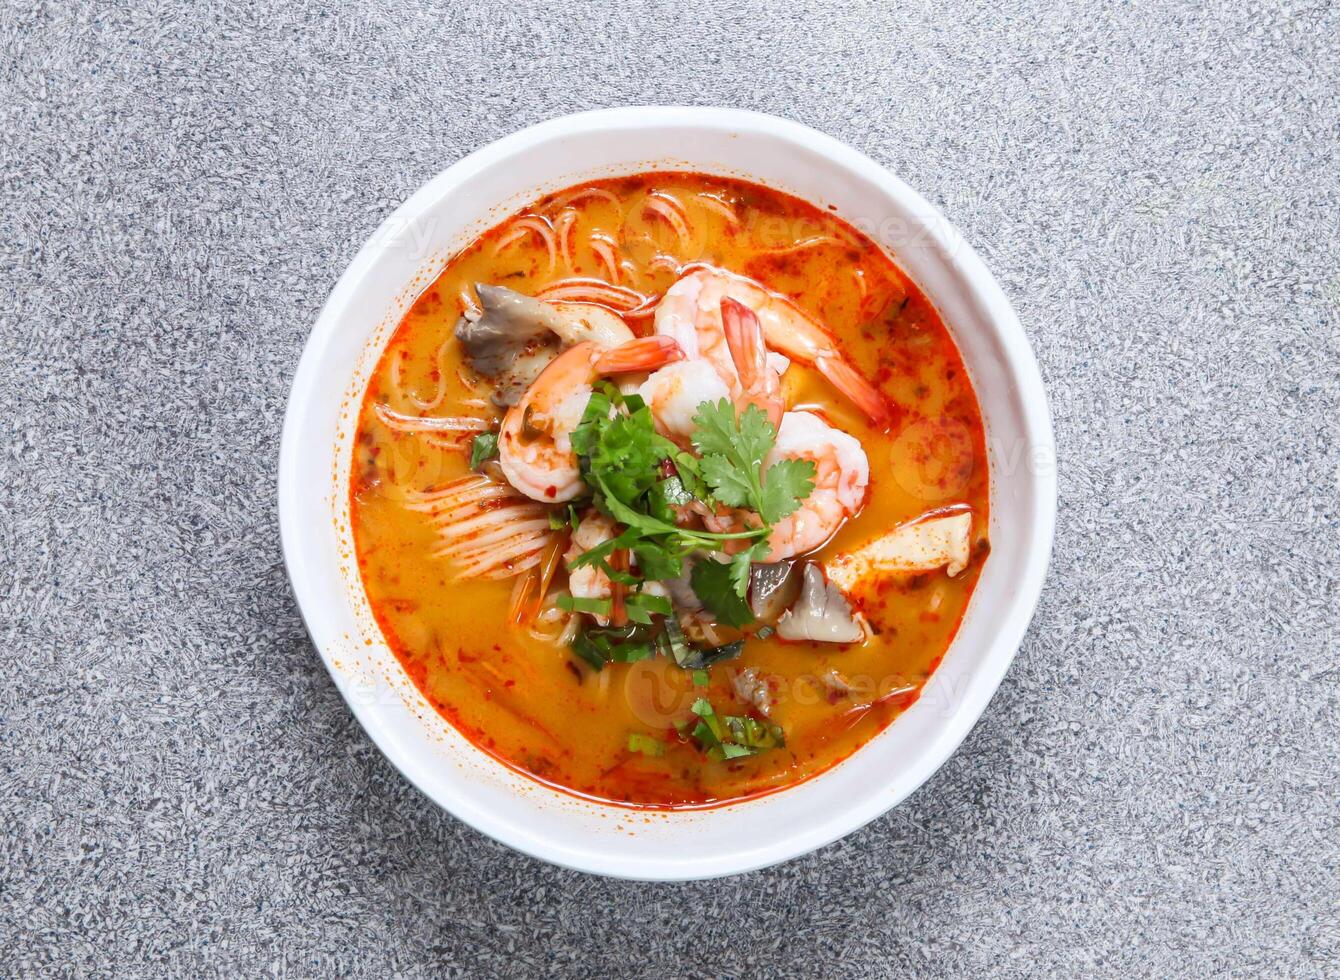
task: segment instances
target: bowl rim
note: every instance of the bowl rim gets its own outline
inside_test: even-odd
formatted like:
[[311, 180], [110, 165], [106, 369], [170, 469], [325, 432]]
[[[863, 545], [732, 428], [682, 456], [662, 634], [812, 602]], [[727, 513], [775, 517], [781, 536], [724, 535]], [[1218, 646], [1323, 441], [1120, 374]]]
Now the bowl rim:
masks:
[[593, 852], [574, 852], [494, 819], [486, 810], [456, 799], [444, 800], [416, 777], [417, 767], [362, 702], [350, 696], [308, 613], [318, 602], [299, 547], [297, 508], [301, 508], [298, 433], [302, 417], [318, 388], [317, 368], [335, 338], [339, 315], [358, 293], [366, 275], [390, 245], [392, 228], [402, 227], [463, 181], [519, 152], [553, 139], [614, 129], [677, 126], [772, 137], [797, 144], [877, 186], [905, 209], [970, 287], [1000, 345], [1009, 379], [1018, 384], [1021, 412], [1030, 445], [1055, 457], [1054, 436], [1046, 393], [1036, 358], [1015, 312], [991, 272], [955, 227], [910, 186], [860, 151], [801, 123], [754, 111], [720, 107], [630, 106], [573, 113], [534, 124], [471, 152], [428, 181], [386, 217], [344, 270], [323, 306], [306, 341], [287, 398], [278, 463], [278, 513], [285, 568], [307, 632], [345, 702], [371, 740], [401, 774], [434, 803], [483, 834], [525, 854], [569, 869], [633, 880], [699, 880], [753, 871], [799, 857], [856, 831], [906, 799], [946, 762], [976, 724], [1012, 663], [1039, 602], [1053, 546], [1057, 501], [1057, 476], [1054, 466], [1038, 468], [1025, 570], [997, 628], [990, 656], [972, 673], [959, 705], [935, 738], [899, 778], [902, 789], [894, 795], [839, 809], [837, 815], [752, 853], [750, 860], [732, 863], [728, 858], [692, 859], [669, 867], [664, 860], [603, 859]]

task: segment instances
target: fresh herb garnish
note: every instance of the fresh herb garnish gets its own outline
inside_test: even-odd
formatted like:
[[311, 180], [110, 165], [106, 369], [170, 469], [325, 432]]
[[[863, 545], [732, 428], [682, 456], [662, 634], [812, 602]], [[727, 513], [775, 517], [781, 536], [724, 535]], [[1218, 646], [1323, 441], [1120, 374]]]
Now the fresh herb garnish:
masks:
[[577, 597], [566, 594], [559, 594], [556, 599], [556, 605], [561, 609], [568, 612], [579, 612], [602, 616], [610, 616], [612, 605], [611, 599], [606, 598], [595, 598]]
[[[595, 666], [662, 653], [684, 669], [697, 670], [739, 654], [741, 642], [704, 650], [687, 642], [667, 598], [644, 592], [644, 582], [675, 579], [683, 575], [685, 558], [696, 552], [721, 553], [730, 542], [738, 542], [735, 553], [722, 563], [709, 556], [696, 562], [689, 577], [692, 590], [720, 623], [737, 629], [753, 623], [755, 618], [746, 600], [752, 563], [767, 558], [772, 524], [792, 513], [813, 489], [816, 466], [809, 460], [786, 459], [764, 468], [764, 461], [776, 442], [776, 430], [761, 410], [751, 405], [738, 415], [729, 400], [699, 404], [693, 441], [698, 457], [656, 433], [651, 412], [639, 395], [624, 395], [607, 382], [592, 394], [571, 440], [596, 509], [622, 526], [619, 534], [574, 558], [570, 568], [595, 567], [627, 591], [623, 599], [623, 611], [638, 634], [614, 635], [609, 628], [584, 630], [573, 644], [577, 653]], [[716, 532], [678, 526], [679, 509], [694, 502], [746, 511], [740, 531]], [[568, 611], [610, 615], [607, 600], [570, 600], [559, 604]], [[567, 526], [576, 527], [577, 515], [570, 508]], [[562, 518], [550, 517], [551, 527], [563, 527]]]
[[692, 711], [700, 719], [690, 734], [710, 758], [720, 761], [749, 756], [765, 750], [782, 747], [786, 744], [781, 727], [746, 716], [733, 716], [719, 717], [707, 699], [699, 697], [692, 706]]
[[656, 653], [656, 630], [646, 625], [633, 623], [623, 627], [591, 627], [581, 630], [572, 642], [572, 651], [596, 670], [601, 670], [607, 663], [632, 663], [649, 658]]
[[705, 669], [694, 669], [691, 674], [693, 686], [702, 687], [710, 686], [710, 677], [709, 672]]
[[[695, 594], [722, 624], [737, 628], [748, 625], [754, 621], [754, 614], [738, 589], [737, 580], [739, 564], [734, 559], [729, 563], [720, 563], [709, 557], [696, 562], [690, 574], [690, 584]], [[739, 553], [746, 556], [743, 565], [747, 583], [749, 551]]]
[[691, 647], [689, 654], [677, 662], [679, 666], [686, 669], [699, 670], [705, 669], [718, 663], [738, 657], [742, 653], [744, 645], [744, 640], [739, 640], [711, 648]]
[[[689, 484], [701, 487], [692, 463], [683, 463], [681, 458], [693, 459], [655, 431], [651, 413], [639, 395], [622, 395], [614, 386], [607, 384], [591, 395], [582, 419], [572, 436], [572, 446], [579, 456], [583, 478], [592, 489], [596, 508], [625, 527], [617, 537], [579, 555], [572, 566], [595, 565], [610, 575], [607, 558], [617, 549], [628, 548], [636, 558], [641, 575], [649, 579], [666, 579], [681, 576], [683, 557], [696, 550], [714, 551], [730, 540], [756, 541], [768, 532], [762, 527], [736, 532], [712, 532], [680, 527], [674, 523], [673, 506], [685, 504], [695, 498]], [[663, 476], [663, 466], [668, 461], [677, 471], [675, 476]]]
[[626, 595], [624, 601], [626, 614], [632, 622], [647, 625], [653, 624], [652, 615], [670, 616], [672, 612], [671, 603], [667, 598], [642, 592], [636, 592]]
[[714, 497], [729, 507], [746, 508], [757, 513], [765, 524], [771, 525], [794, 512], [813, 489], [817, 466], [810, 460], [786, 459], [774, 463], [764, 471], [763, 464], [776, 439], [776, 430], [762, 410], [751, 404], [738, 416], [728, 398], [715, 403], [705, 402], [699, 406], [694, 422], [697, 427], [692, 437], [693, 444], [701, 455], [700, 470]]
[[550, 510], [548, 517], [550, 528], [555, 531], [575, 531], [580, 521], [576, 509], [572, 504], [568, 504], [564, 510]]
[[647, 756], [658, 757], [664, 755], [665, 749], [665, 743], [653, 736], [641, 733], [629, 732], [627, 739], [627, 747], [629, 751], [640, 753]]
[[472, 470], [478, 470], [484, 462], [497, 458], [499, 454], [498, 443], [498, 433], [492, 432], [486, 432], [475, 435], [472, 441], [469, 461], [469, 465]]

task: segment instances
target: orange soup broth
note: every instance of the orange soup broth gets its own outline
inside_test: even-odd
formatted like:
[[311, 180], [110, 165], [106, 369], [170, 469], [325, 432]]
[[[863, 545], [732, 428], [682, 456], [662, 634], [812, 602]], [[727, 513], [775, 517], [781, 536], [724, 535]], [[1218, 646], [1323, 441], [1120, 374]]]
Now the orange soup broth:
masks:
[[[590, 183], [544, 198], [520, 214], [547, 216], [560, 237], [553, 258], [540, 236], [506, 220], [456, 255], [405, 316], [371, 378], [359, 419], [351, 492], [351, 512], [360, 572], [371, 607], [385, 638], [425, 697], [465, 736], [509, 766], [570, 792], [620, 804], [658, 808], [705, 806], [766, 793], [815, 775], [853, 753], [915, 700], [954, 636], [985, 557], [989, 488], [983, 430], [977, 401], [958, 352], [933, 306], [877, 245], [838, 218], [798, 199], [751, 183], [687, 173], [655, 173]], [[472, 379], [452, 332], [479, 281], [529, 294], [572, 274], [612, 281], [611, 255], [621, 283], [652, 296], [664, 292], [687, 262], [705, 262], [749, 276], [787, 296], [833, 331], [849, 356], [895, 405], [890, 431], [878, 432], [820, 376], [796, 363], [784, 374], [783, 387], [790, 408], [811, 408], [862, 442], [872, 475], [866, 505], [815, 557], [849, 549], [935, 507], [967, 503], [974, 510], [973, 561], [954, 579], [938, 572], [892, 579], [855, 598], [876, 632], [863, 644], [846, 646], [749, 639], [740, 658], [713, 667], [708, 686], [695, 688], [692, 675], [659, 658], [595, 672], [567, 651], [508, 624], [512, 581], [456, 581], [449, 565], [431, 556], [436, 539], [425, 515], [403, 508], [396, 488], [430, 489], [468, 471], [468, 440], [392, 432], [374, 413], [379, 403], [406, 415], [490, 415], [487, 384]], [[696, 697], [708, 697], [719, 714], [747, 714], [752, 709], [735, 694], [734, 677], [750, 667], [767, 680], [772, 720], [785, 730], [786, 747], [731, 761], [711, 761], [674, 731]], [[665, 754], [657, 758], [628, 750], [630, 731], [664, 738]], [[677, 230], [653, 201], [675, 201], [688, 220]], [[639, 335], [651, 330], [651, 317], [634, 317], [628, 323]]]

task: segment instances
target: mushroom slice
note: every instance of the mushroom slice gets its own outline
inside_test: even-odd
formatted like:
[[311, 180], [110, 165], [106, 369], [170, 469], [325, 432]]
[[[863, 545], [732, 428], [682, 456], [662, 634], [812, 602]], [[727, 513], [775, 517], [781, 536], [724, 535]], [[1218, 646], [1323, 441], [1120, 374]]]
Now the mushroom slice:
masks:
[[855, 643], [864, 639], [866, 631], [847, 598], [837, 586], [828, 580], [820, 566], [813, 562], [806, 562], [804, 569], [800, 595], [796, 602], [777, 622], [777, 633], [784, 639], [839, 643]]
[[800, 587], [800, 576], [793, 574], [797, 564], [788, 560], [774, 563], [755, 563], [750, 570], [749, 603], [755, 618], [766, 624], [773, 624], [795, 600]]
[[863, 580], [892, 574], [932, 571], [944, 566], [949, 577], [955, 576], [966, 567], [970, 557], [972, 518], [971, 509], [964, 507], [924, 514], [867, 543], [854, 551], [838, 555], [825, 565], [829, 580], [845, 592], [850, 594]]
[[612, 348], [634, 338], [632, 332], [618, 316], [606, 309], [588, 304], [546, 302], [501, 286], [477, 283], [475, 289], [480, 301], [481, 313], [461, 317], [453, 330], [471, 368], [494, 384], [493, 401], [501, 407], [509, 407], [515, 403], [548, 363], [564, 348], [589, 340], [604, 348]]

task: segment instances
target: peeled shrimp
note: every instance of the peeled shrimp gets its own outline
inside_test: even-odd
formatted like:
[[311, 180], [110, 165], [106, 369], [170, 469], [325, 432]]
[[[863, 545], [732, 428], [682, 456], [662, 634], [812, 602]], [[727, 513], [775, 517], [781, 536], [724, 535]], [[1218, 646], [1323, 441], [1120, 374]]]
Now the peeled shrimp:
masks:
[[774, 525], [769, 540], [770, 552], [765, 561], [774, 562], [811, 552], [820, 547], [836, 533], [845, 521], [855, 515], [863, 505], [869, 480], [869, 462], [860, 442], [850, 435], [829, 425], [811, 412], [789, 411], [782, 416], [775, 443], [764, 464], [764, 469], [783, 459], [809, 459], [816, 465], [815, 487], [797, 510]]
[[508, 482], [526, 496], [539, 501], [560, 502], [570, 501], [585, 492], [577, 457], [571, 446], [571, 435], [583, 416], [595, 379], [602, 374], [649, 371], [684, 356], [677, 345], [662, 338], [643, 338], [606, 351], [593, 342], [582, 342], [566, 350], [546, 366], [504, 417], [499, 436], [499, 463]]
[[[766, 350], [760, 322], [753, 311], [729, 297], [722, 297], [720, 320], [731, 371], [728, 378], [706, 357], [701, 356], [662, 368], [650, 376], [639, 389], [639, 393], [648, 404], [661, 433], [686, 445], [694, 428], [693, 420], [701, 403], [731, 398], [740, 410], [750, 403], [761, 407], [775, 427], [784, 411], [778, 374]], [[671, 340], [670, 335], [660, 335], [663, 339]]]
[[693, 420], [702, 402], [715, 402], [731, 396], [730, 389], [708, 362], [700, 358], [671, 364], [652, 373], [638, 389], [638, 393], [647, 404], [661, 433], [686, 446], [695, 427]]
[[828, 330], [785, 297], [771, 291], [755, 281], [714, 267], [700, 265], [671, 286], [655, 311], [655, 333], [675, 338], [690, 360], [701, 357], [709, 361], [733, 391], [741, 382], [730, 350], [722, 317], [722, 299], [729, 298], [753, 311], [760, 322], [767, 345], [790, 358], [814, 367], [877, 426], [888, 425], [890, 410], [884, 397], [839, 350], [837, 341]]
[[[571, 545], [563, 557], [569, 568], [569, 591], [574, 597], [592, 599], [609, 599], [612, 594], [612, 584], [606, 573], [599, 566], [587, 565], [576, 568], [571, 567], [573, 561], [582, 554], [613, 538], [615, 531], [613, 520], [593, 511], [581, 520], [572, 536]], [[606, 617], [596, 617], [603, 623]]]

